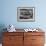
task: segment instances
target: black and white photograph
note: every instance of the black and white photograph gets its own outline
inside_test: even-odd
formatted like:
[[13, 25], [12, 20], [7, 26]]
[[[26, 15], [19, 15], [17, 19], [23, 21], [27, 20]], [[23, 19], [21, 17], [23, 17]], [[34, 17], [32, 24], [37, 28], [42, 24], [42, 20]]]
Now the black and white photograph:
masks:
[[35, 8], [33, 7], [18, 7], [17, 10], [17, 20], [20, 21], [26, 21], [24, 22], [28, 21], [27, 22], [29, 21], [30, 22], [35, 20]]

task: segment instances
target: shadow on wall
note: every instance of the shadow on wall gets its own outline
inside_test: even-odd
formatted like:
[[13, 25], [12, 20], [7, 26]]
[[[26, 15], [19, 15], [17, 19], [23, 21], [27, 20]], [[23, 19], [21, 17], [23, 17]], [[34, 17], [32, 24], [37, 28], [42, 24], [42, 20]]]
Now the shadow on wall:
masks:
[[[0, 24], [0, 43], [2, 43], [2, 36], [4, 35], [1, 33], [6, 31], [6, 28], [4, 24]], [[5, 27], [5, 31], [4, 29]]]

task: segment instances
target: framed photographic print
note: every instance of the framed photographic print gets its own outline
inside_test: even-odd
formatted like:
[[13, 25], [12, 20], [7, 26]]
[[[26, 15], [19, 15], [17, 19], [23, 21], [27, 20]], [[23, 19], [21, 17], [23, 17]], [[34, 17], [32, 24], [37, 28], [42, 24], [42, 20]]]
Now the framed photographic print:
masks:
[[27, 22], [35, 21], [35, 8], [33, 7], [18, 7], [17, 10], [17, 19], [18, 21]]

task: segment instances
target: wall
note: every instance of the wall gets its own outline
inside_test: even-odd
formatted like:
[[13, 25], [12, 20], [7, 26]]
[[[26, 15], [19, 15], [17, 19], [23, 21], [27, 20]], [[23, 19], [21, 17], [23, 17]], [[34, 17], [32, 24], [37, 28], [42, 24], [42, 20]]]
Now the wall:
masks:
[[[12, 24], [17, 28], [22, 28], [20, 29], [26, 28], [30, 28], [28, 27], [32, 28], [30, 27], [35, 28], [39, 27], [42, 28], [46, 33], [46, 7], [45, 3], [46, 5], [46, 0], [0, 0], [0, 28], [1, 26], [0, 30], [0, 32], [3, 26], [3, 28], [9, 26], [7, 25]], [[24, 7], [22, 6], [27, 7], [35, 7], [35, 22], [18, 22], [17, 19], [17, 7]]]
[[[44, 4], [46, 4], [45, 0], [40, 1], [42, 0], [22, 0], [24, 1], [20, 0], [1, 0], [1, 11], [0, 20], [0, 24], [3, 24], [7, 26], [7, 25], [11, 24], [15, 25], [16, 28], [23, 28], [36, 27], [40, 27], [38, 26], [45, 28], [46, 28], [46, 21], [45, 23], [46, 17], [46, 5]], [[22, 6], [29, 7], [35, 7], [35, 22], [18, 22], [17, 19], [17, 7], [24, 7]]]

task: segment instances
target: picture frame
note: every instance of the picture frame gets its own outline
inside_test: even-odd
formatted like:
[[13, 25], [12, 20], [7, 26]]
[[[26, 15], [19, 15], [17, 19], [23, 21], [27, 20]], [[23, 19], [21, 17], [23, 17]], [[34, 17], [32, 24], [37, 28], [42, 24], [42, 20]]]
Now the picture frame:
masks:
[[22, 22], [32, 22], [33, 21], [34, 23], [35, 19], [35, 7], [18, 7], [17, 10], [17, 21]]

